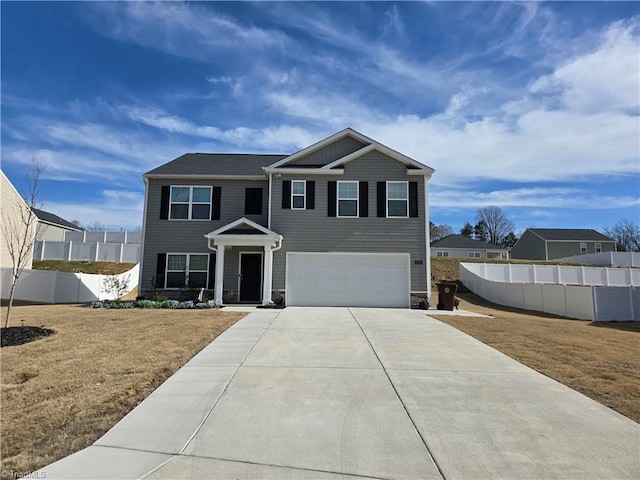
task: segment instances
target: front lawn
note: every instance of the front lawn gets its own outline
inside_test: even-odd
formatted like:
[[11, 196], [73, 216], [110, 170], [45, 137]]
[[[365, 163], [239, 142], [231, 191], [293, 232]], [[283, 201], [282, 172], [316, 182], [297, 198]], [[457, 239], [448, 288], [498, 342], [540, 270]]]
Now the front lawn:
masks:
[[[27, 344], [0, 348], [0, 359], [2, 364], [0, 426], [2, 434], [1, 454], [3, 478], [11, 472], [28, 472], [42, 467], [93, 443], [194, 355], [245, 314], [215, 310], [127, 310], [93, 309], [89, 306], [52, 305], [48, 306], [16, 306], [12, 311], [13, 325], [42, 326], [54, 330], [54, 334]], [[2, 307], [2, 319], [7, 312]]]

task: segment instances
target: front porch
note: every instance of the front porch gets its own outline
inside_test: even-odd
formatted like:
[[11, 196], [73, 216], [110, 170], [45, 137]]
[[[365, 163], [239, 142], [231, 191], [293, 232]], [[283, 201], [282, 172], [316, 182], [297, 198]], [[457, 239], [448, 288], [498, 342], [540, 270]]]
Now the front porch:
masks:
[[[281, 248], [284, 237], [244, 217], [205, 235], [208, 242], [208, 248], [216, 253], [214, 297], [221, 305], [234, 296], [228, 292], [238, 291], [235, 297], [238, 302], [259, 303], [265, 305], [272, 302], [272, 285], [273, 253]], [[225, 265], [227, 253], [233, 251], [232, 257], [237, 260], [237, 277], [234, 265], [228, 265], [225, 272]]]

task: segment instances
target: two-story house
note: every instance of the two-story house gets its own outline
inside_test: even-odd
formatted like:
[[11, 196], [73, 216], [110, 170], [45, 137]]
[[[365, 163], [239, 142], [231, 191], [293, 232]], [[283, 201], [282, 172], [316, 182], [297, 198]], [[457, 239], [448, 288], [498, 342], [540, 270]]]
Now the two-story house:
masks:
[[144, 174], [146, 188], [140, 290], [160, 289], [170, 294], [187, 286], [209, 289], [217, 301], [228, 303], [243, 302], [268, 303], [283, 296], [287, 305], [410, 307], [412, 295], [416, 301], [429, 296], [430, 263], [429, 238], [428, 182], [435, 170], [348, 128], [291, 155], [219, 154], [187, 154]]
[[551, 260], [584, 254], [616, 251], [616, 241], [592, 229], [567, 229], [545, 228], [527, 228], [512, 248], [510, 256], [514, 259], [537, 260]]

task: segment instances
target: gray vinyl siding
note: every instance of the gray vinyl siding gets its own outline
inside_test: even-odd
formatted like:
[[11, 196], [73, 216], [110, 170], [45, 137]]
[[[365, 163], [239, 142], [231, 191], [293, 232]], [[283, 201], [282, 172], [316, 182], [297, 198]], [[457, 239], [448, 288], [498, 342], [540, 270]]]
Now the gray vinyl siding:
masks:
[[546, 260], [545, 241], [531, 232], [526, 230], [516, 244], [511, 248], [511, 259], [537, 260]]
[[284, 166], [285, 168], [294, 167], [297, 165], [325, 165], [352, 153], [362, 148], [366, 145], [351, 137], [348, 136], [340, 140], [330, 144], [320, 149], [294, 161]]
[[448, 257], [457, 258], [471, 258], [468, 253], [477, 252], [481, 253], [479, 258], [489, 258], [489, 255], [494, 255], [494, 258], [500, 258], [500, 254], [508, 254], [508, 250], [493, 250], [479, 249], [445, 248], [440, 248], [432, 246], [431, 249], [431, 256], [437, 257], [437, 252], [448, 252]]
[[[286, 252], [387, 252], [410, 253], [412, 291], [426, 291], [425, 211], [424, 176], [406, 176], [406, 166], [378, 152], [372, 152], [345, 164], [343, 176], [320, 176], [284, 175], [279, 178], [273, 178], [272, 207], [272, 220], [271, 229], [284, 237], [282, 249], [274, 253], [273, 278], [273, 289], [285, 289], [285, 262]], [[368, 182], [368, 218], [340, 218], [327, 216], [327, 181], [355, 180]], [[377, 181], [415, 181], [418, 185], [418, 218], [377, 218]], [[315, 180], [315, 210], [282, 210], [282, 180]], [[416, 266], [415, 261], [423, 262]]]
[[[157, 253], [213, 253], [208, 247], [204, 235], [240, 218], [245, 217], [263, 226], [267, 226], [268, 210], [268, 181], [243, 181], [237, 180], [213, 181], [189, 181], [149, 180], [144, 245], [142, 264], [142, 290], [151, 288], [150, 278], [156, 276]], [[221, 187], [221, 205], [220, 220], [210, 221], [160, 220], [161, 189], [162, 185], [201, 185]], [[245, 189], [250, 187], [254, 188], [263, 187], [263, 215], [245, 215], [244, 211], [245, 195]], [[237, 279], [237, 260], [235, 266], [225, 254], [225, 279], [229, 269], [234, 271]]]
[[615, 251], [615, 244], [610, 242], [605, 242], [585, 241], [582, 243], [586, 243], [587, 251], [585, 252], [581, 252], [580, 247], [580, 241], [566, 241], [560, 242], [552, 241], [548, 241], [548, 259], [551, 260], [556, 259], [589, 253], [589, 254], [596, 253], [595, 247], [595, 243], [601, 243], [602, 248], [602, 252]]

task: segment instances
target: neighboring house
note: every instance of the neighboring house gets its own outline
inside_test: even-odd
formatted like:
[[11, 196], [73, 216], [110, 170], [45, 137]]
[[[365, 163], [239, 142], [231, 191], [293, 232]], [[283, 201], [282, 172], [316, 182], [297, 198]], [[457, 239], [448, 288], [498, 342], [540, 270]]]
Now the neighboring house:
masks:
[[[33, 215], [29, 211], [29, 207], [21, 195], [20, 195], [1, 169], [0, 171], [0, 207], [2, 226], [2, 230], [0, 233], [0, 267], [5, 268], [13, 268], [13, 263], [9, 249], [9, 242], [17, 246], [21, 245], [22, 239], [21, 235], [26, 235], [33, 238], [35, 231], [27, 232], [23, 224], [23, 215]], [[31, 269], [32, 265], [32, 249], [31, 251], [24, 268]], [[33, 243], [33, 239], [31, 239], [31, 244]]]
[[36, 233], [36, 240], [57, 241], [64, 241], [65, 233], [71, 231], [79, 232], [84, 230], [82, 228], [54, 214], [38, 209], [33, 209], [33, 212], [37, 215], [38, 223]]
[[348, 128], [291, 155], [219, 154], [186, 154], [145, 174], [145, 209], [142, 262], [140, 285], [142, 290], [159, 289], [175, 296], [185, 286], [209, 289], [217, 301], [267, 303], [285, 296], [286, 305], [312, 305], [409, 307], [411, 293], [416, 300], [429, 295], [430, 263], [429, 246], [428, 181], [435, 170]]
[[528, 228], [511, 249], [511, 258], [515, 259], [538, 260], [550, 260], [588, 253], [610, 252], [616, 250], [616, 245], [614, 240], [592, 229], [560, 229]]
[[509, 250], [504, 248], [481, 241], [472, 239], [460, 234], [453, 234], [431, 243], [431, 255], [437, 257], [479, 258], [509, 259]]

